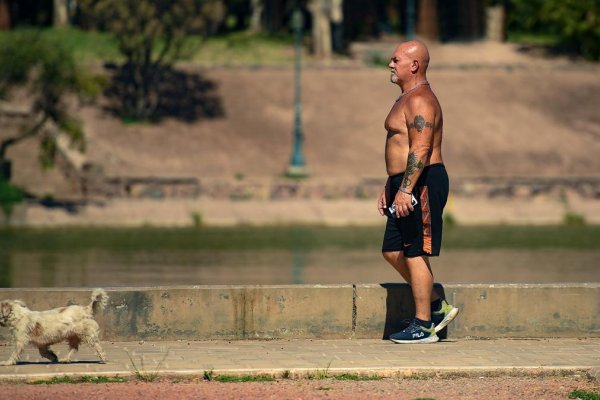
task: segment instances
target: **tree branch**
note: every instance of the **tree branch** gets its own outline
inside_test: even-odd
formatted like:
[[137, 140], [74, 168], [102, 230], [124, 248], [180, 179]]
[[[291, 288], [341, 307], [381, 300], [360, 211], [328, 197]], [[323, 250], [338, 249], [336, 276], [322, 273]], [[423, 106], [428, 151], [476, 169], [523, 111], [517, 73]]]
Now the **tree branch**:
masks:
[[38, 133], [39, 129], [46, 123], [49, 118], [47, 114], [44, 113], [42, 119], [24, 132], [20, 135], [3, 140], [0, 144], [0, 160], [5, 159], [5, 156], [7, 148], [20, 142]]

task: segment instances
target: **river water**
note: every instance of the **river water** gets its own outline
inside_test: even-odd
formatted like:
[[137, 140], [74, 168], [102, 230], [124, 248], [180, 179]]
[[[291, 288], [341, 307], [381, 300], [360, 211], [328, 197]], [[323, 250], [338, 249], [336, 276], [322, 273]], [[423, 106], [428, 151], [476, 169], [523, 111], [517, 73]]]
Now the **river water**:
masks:
[[[253, 250], [167, 249], [147, 249], [119, 250], [99, 248], [88, 248], [69, 251], [23, 249], [4, 252], [0, 261], [0, 287], [91, 287], [177, 285], [318, 284], [400, 282], [401, 278], [383, 259], [377, 248], [357, 249], [312, 249], [308, 250], [262, 249]], [[440, 257], [431, 259], [436, 281], [446, 283], [541, 283], [600, 282], [600, 250], [588, 249], [579, 250], [551, 249], [526, 250], [522, 249], [489, 249], [485, 250], [452, 249], [443, 251]]]

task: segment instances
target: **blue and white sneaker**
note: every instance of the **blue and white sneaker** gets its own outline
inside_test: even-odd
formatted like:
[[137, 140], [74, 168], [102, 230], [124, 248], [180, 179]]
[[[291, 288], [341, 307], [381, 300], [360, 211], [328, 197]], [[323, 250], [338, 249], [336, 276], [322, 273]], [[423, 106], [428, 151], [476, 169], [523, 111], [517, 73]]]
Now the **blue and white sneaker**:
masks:
[[433, 322], [430, 328], [426, 328], [414, 320], [404, 329], [397, 333], [390, 335], [390, 340], [396, 343], [406, 344], [415, 343], [421, 344], [422, 343], [434, 343], [440, 340], [436, 334]]
[[432, 321], [435, 325], [435, 331], [436, 333], [445, 328], [459, 313], [459, 309], [448, 303], [444, 300], [442, 300], [442, 305], [440, 311], [433, 311], [432, 309], [431, 315]]

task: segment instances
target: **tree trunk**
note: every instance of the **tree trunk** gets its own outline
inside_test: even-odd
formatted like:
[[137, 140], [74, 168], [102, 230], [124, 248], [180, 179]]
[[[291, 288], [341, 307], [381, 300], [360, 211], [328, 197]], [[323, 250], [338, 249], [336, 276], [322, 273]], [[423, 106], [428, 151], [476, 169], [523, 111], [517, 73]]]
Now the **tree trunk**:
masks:
[[312, 14], [313, 47], [314, 54], [319, 58], [324, 59], [330, 59], [332, 51], [331, 30], [328, 8], [326, 2], [328, 0], [311, 0], [309, 4], [309, 9]]
[[332, 45], [333, 51], [338, 52], [342, 52], [344, 48], [343, 37], [343, 0], [330, 0], [331, 2], [330, 18], [331, 22], [332, 38]]
[[421, 0], [419, 3], [419, 13], [417, 27], [417, 33], [424, 38], [434, 41], [439, 40], [439, 27], [437, 9], [437, 0]]
[[487, 41], [500, 42], [504, 41], [505, 37], [504, 20], [505, 22], [505, 11], [504, 6], [499, 4], [494, 6], [487, 7], [486, 36]]
[[69, 26], [68, 0], [53, 0], [53, 25], [56, 27], [64, 27]]
[[0, 180], [2, 180], [10, 182], [12, 173], [11, 162], [11, 161], [0, 159]]
[[260, 32], [262, 29], [262, 22], [264, 6], [264, 0], [252, 0], [251, 3], [252, 13], [251, 11], [250, 27], [250, 31], [254, 33]]
[[9, 0], [0, 0], [0, 31], [5, 31], [10, 29], [11, 27], [11, 17], [10, 13]]

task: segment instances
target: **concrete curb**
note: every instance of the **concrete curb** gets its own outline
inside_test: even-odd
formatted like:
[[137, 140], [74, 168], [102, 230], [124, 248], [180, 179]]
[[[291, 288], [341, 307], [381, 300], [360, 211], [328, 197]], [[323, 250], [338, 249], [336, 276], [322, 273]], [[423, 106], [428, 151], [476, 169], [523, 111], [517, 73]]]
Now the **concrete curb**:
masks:
[[[285, 369], [281, 368], [241, 369], [218, 369], [210, 370], [212, 380], [220, 376], [233, 377], [250, 377], [265, 376], [277, 379], [323, 379], [345, 374], [369, 378], [425, 379], [434, 378], [460, 378], [526, 377], [535, 378], [573, 376], [586, 376], [599, 382], [599, 379], [592, 374], [597, 368], [582, 366], [556, 367], [542, 367], [538, 366], [522, 367], [447, 367], [435, 368], [427, 367], [405, 368], [360, 368], [330, 368], [326, 370], [311, 368], [297, 368]], [[90, 373], [76, 372], [34, 373], [25, 375], [8, 374], [0, 376], [0, 383], [29, 383], [65, 377], [74, 379], [86, 377], [118, 377], [130, 380], [138, 379], [136, 373], [128, 370], [113, 370], [115, 371], [95, 372]], [[184, 370], [171, 369], [151, 372], [157, 378], [174, 378], [191, 380], [198, 379], [207, 380], [204, 370], [193, 371], [188, 369]], [[315, 378], [316, 374], [325, 374], [325, 378]]]
[[[391, 333], [401, 329], [404, 319], [414, 316], [414, 306], [409, 286], [405, 284], [346, 284], [340, 285], [223, 286], [152, 287], [146, 288], [106, 288], [110, 298], [108, 308], [97, 318], [102, 330], [101, 338], [112, 341], [167, 340], [341, 338], [385, 339]], [[600, 283], [576, 284], [494, 284], [437, 286], [450, 302], [462, 310], [457, 319], [441, 337], [463, 338], [468, 337], [496, 338], [509, 337], [600, 337]], [[73, 288], [54, 288], [50, 289], [0, 289], [0, 298], [21, 299], [33, 310], [45, 310], [71, 304], [89, 304], [91, 289]], [[0, 340], [9, 340], [8, 330], [0, 330]]]

